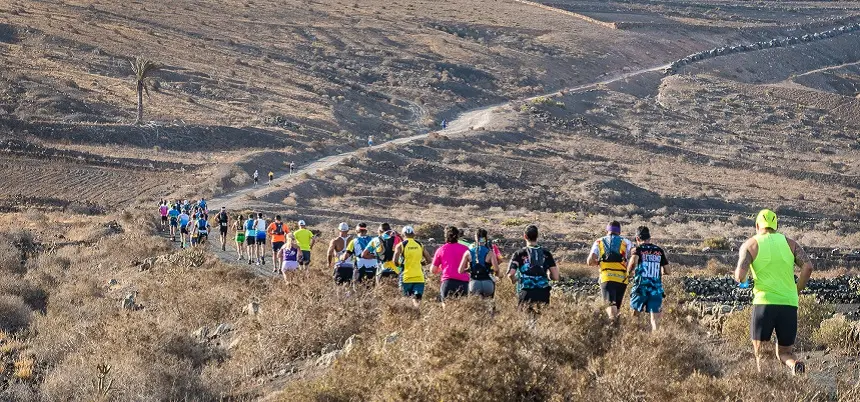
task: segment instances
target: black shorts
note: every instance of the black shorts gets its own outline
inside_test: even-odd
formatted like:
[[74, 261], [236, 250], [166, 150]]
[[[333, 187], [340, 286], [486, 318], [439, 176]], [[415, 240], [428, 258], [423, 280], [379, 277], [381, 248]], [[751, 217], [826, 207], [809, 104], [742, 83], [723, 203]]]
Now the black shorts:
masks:
[[246, 234], [246, 241], [247, 245], [255, 245], [256, 243], [256, 237], [254, 236], [247, 236]]
[[370, 283], [374, 283], [374, 279], [376, 275], [376, 267], [363, 267], [356, 270], [356, 282], [363, 282], [366, 278]]
[[274, 252], [276, 252], [280, 250], [284, 245], [284, 242], [272, 242], [272, 248]]
[[343, 284], [352, 282], [354, 268], [350, 266], [346, 267], [335, 267], [334, 272], [334, 279], [336, 284]]
[[770, 341], [774, 331], [776, 332], [777, 342], [779, 346], [787, 347], [794, 345], [797, 333], [797, 307], [785, 305], [753, 305], [750, 324], [751, 339], [759, 341]]
[[220, 226], [220, 232], [221, 236], [226, 236], [228, 232], [228, 227], [226, 226]]
[[519, 301], [519, 305], [526, 304], [550, 304], [550, 298], [551, 288], [547, 287], [548, 288], [527, 289], [523, 289], [518, 293]]
[[182, 229], [180, 230], [181, 234], [187, 234], [189, 233], [187, 227], [184, 226], [180, 228]]
[[468, 295], [468, 288], [469, 282], [451, 279], [447, 279], [441, 283], [440, 290], [440, 297], [443, 302], [445, 298], [453, 297], [464, 296]]
[[619, 282], [607, 281], [600, 284], [600, 287], [603, 300], [614, 305], [620, 309], [622, 304], [627, 285]]
[[162, 216], [161, 219], [162, 223], [164, 223], [168, 221], [168, 217], [166, 216]]
[[208, 233], [198, 233], [198, 243], [200, 243], [206, 241], [208, 238]]

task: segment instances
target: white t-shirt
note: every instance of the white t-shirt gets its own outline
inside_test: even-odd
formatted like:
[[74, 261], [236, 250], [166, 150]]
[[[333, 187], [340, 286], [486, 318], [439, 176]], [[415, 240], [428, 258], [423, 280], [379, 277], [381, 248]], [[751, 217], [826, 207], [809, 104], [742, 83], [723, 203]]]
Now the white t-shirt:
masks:
[[[589, 253], [597, 256], [600, 257], [599, 243], [602, 241], [602, 237], [601, 239], [598, 239], [594, 242], [592, 247]], [[634, 245], [629, 239], [625, 238], [622, 237], [622, 241], [626, 244], [626, 249], [628, 253], [634, 246]]]
[[257, 219], [255, 222], [255, 228], [258, 233], [265, 233], [267, 229], [266, 219]]

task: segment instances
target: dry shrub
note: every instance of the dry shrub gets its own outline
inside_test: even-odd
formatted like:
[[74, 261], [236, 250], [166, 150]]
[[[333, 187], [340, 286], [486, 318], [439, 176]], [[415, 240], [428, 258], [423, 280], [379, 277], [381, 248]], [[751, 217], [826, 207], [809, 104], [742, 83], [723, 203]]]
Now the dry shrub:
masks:
[[0, 295], [0, 330], [8, 332], [16, 332], [27, 327], [32, 319], [32, 312], [26, 304], [20, 297], [12, 295]]
[[24, 269], [24, 265], [23, 265], [20, 251], [10, 243], [5, 242], [0, 244], [0, 270], [5, 276], [9, 273], [22, 273]]
[[[300, 400], [443, 400], [453, 397], [457, 400], [494, 400], [543, 401], [570, 395], [575, 385], [581, 383], [589, 357], [604, 354], [611, 338], [607, 320], [597, 307], [562, 302], [548, 308], [534, 322], [528, 313], [515, 309], [510, 298], [497, 301], [496, 315], [490, 315], [488, 305], [481, 300], [472, 298], [450, 302], [444, 310], [435, 305], [418, 320], [399, 319], [391, 316], [408, 316], [403, 309], [387, 308], [380, 322], [400, 323], [404, 326], [377, 325], [372, 335], [349, 354], [336, 363], [330, 372], [319, 379], [292, 383], [284, 393]], [[388, 335], [395, 332], [397, 336], [393, 342]]]
[[751, 351], [752, 345], [750, 339], [750, 321], [752, 308], [748, 307], [744, 309], [727, 315], [722, 327], [722, 336], [731, 342], [735, 347], [742, 348], [747, 348]]
[[728, 274], [732, 272], [732, 268], [728, 265], [721, 263], [718, 259], [712, 258], [707, 261], [706, 270], [709, 275], [716, 276], [720, 276]]
[[824, 346], [831, 350], [848, 349], [856, 349], [857, 343], [853, 341], [852, 337], [853, 331], [853, 325], [842, 316], [836, 316], [822, 321], [819, 327], [812, 332], [811, 341], [816, 344]]
[[702, 246], [708, 248], [712, 250], [728, 250], [730, 247], [730, 243], [728, 239], [724, 237], [711, 237], [713, 238], [708, 238], [703, 241]]
[[431, 238], [439, 240], [444, 239], [445, 227], [443, 224], [434, 222], [426, 222], [419, 225], [415, 228], [416, 236], [422, 239], [427, 239]]

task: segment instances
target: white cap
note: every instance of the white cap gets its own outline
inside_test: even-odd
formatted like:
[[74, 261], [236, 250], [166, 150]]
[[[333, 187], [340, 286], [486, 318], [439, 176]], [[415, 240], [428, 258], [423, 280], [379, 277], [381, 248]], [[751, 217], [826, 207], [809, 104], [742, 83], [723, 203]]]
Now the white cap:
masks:
[[414, 228], [411, 226], [404, 226], [402, 231], [403, 231], [404, 234], [414, 234]]
[[341, 222], [338, 226], [338, 230], [341, 231], [349, 231], [350, 229], [349, 225], [345, 222]]
[[306, 224], [304, 220], [299, 220], [298, 223], [299, 226], [306, 226]]

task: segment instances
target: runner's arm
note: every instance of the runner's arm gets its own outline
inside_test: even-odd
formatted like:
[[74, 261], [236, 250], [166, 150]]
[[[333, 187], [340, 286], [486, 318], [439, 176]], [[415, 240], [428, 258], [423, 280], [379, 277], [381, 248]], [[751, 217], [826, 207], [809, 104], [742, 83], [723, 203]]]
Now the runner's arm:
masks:
[[403, 244], [399, 243], [394, 247], [393, 261], [399, 261], [399, 260], [403, 253], [402, 245]]
[[632, 277], [635, 271], [635, 268], [638, 263], [639, 257], [634, 251], [628, 261], [627, 268], [627, 275], [628, 277]]
[[559, 270], [557, 266], [553, 265], [553, 266], [549, 268], [550, 274], [550, 279], [554, 281], [558, 281], [560, 278]]
[[[331, 239], [329, 247], [327, 251], [327, 259], [328, 265], [332, 265], [333, 263], [333, 258], [332, 258], [335, 253], [335, 240], [337, 239]], [[311, 246], [312, 247], [313, 245], [313, 239], [312, 237]]]
[[597, 245], [596, 241], [590, 252], [586, 262], [588, 266], [598, 266], [600, 265], [599, 260], [599, 255], [594, 251]]
[[797, 288], [798, 293], [806, 287], [807, 282], [810, 277], [813, 270], [813, 265], [810, 258], [802, 247], [795, 241], [791, 239], [787, 239], [791, 247], [795, 258], [795, 263], [801, 270], [800, 275], [798, 275]]
[[432, 257], [429, 252], [425, 247], [423, 250], [423, 258], [422, 265], [426, 265], [430, 263], [432, 259]]
[[490, 250], [489, 256], [491, 265], [493, 268], [493, 272], [495, 272], [497, 277], [501, 275], [499, 267], [498, 257], [496, 255], [493, 250]]
[[751, 241], [755, 241], [754, 239], [750, 239], [745, 242], [739, 249], [739, 256], [736, 268], [734, 275], [736, 281], [740, 283], [744, 282], [746, 280], [753, 257], [750, 252], [749, 248], [750, 248]]
[[469, 271], [469, 266], [471, 258], [470, 259], [471, 254], [467, 252], [467, 253], [464, 254], [462, 259], [458, 268], [458, 272], [462, 274], [463, 273], [465, 273]]

